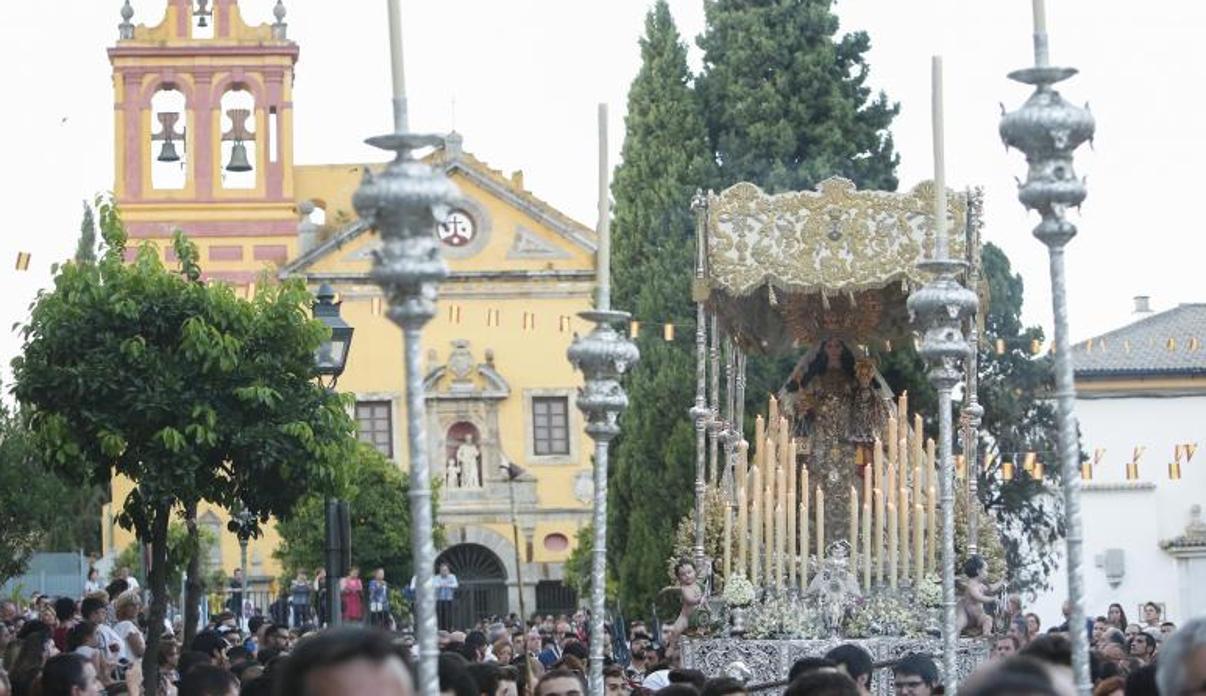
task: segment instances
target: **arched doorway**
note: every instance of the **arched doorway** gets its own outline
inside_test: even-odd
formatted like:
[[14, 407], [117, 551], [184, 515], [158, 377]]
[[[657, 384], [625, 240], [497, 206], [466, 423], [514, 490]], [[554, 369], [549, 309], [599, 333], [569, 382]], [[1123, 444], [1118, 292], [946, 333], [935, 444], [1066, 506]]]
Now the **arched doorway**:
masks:
[[490, 549], [477, 544], [465, 543], [452, 546], [439, 555], [436, 562], [437, 573], [440, 564], [448, 563], [451, 573], [457, 577], [459, 587], [454, 598], [452, 609], [451, 625], [457, 629], [470, 629], [480, 620], [492, 617], [504, 617], [508, 611], [507, 586], [507, 574], [503, 563]]

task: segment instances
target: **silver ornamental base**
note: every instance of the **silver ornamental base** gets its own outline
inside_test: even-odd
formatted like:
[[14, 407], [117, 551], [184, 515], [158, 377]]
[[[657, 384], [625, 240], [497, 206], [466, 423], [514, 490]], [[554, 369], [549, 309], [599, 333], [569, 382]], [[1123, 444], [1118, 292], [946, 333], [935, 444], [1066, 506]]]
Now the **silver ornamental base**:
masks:
[[[855, 644], [868, 651], [876, 663], [887, 662], [911, 653], [938, 655], [944, 648], [940, 639], [929, 637], [879, 637], [862, 639], [772, 640], [685, 639], [682, 644], [683, 667], [699, 670], [709, 675], [736, 673], [749, 674], [747, 686], [777, 684], [770, 687], [753, 689], [752, 693], [783, 694], [785, 687], [782, 683], [794, 662], [805, 657], [819, 657], [841, 644]], [[956, 648], [955, 668], [957, 680], [966, 679], [978, 666], [989, 659], [989, 644], [981, 639], [959, 639]], [[894, 692], [891, 670], [883, 668], [874, 671], [870, 692], [876, 696], [892, 696]], [[946, 674], [943, 665], [939, 664], [940, 673]], [[944, 676], [943, 683], [950, 683]]]

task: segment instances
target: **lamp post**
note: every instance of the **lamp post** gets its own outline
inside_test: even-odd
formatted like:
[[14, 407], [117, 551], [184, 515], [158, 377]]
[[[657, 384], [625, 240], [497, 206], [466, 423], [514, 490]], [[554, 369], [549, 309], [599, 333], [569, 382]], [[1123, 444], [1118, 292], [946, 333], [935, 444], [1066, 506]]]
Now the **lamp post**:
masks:
[[387, 317], [401, 328], [404, 340], [408, 452], [410, 475], [411, 548], [414, 556], [416, 637], [419, 650], [418, 691], [422, 696], [435, 696], [439, 693], [437, 627], [433, 576], [435, 559], [430, 472], [425, 428], [426, 410], [421, 345], [423, 328], [435, 316], [438, 284], [450, 273], [440, 254], [440, 244], [435, 235], [436, 225], [443, 222], [459, 192], [445, 174], [414, 158], [414, 150], [443, 145], [442, 136], [409, 132], [399, 0], [387, 0], [392, 68], [394, 133], [368, 139], [368, 144], [395, 153], [395, 158], [377, 175], [366, 169], [361, 185], [354, 194], [353, 205], [362, 219], [378, 232], [383, 246], [376, 253], [371, 277], [383, 289], [388, 304]]
[[258, 520], [250, 511], [244, 509], [232, 516], [227, 525], [228, 531], [236, 535], [240, 548], [240, 568], [242, 577], [239, 591], [240, 601], [236, 613], [241, 623], [243, 619], [243, 602], [246, 598], [248, 583], [247, 560], [247, 550], [250, 539], [259, 536]]
[[1080, 503], [1078, 428], [1074, 411], [1075, 389], [1069, 338], [1064, 249], [1077, 232], [1077, 227], [1065, 219], [1067, 208], [1080, 205], [1086, 196], [1085, 183], [1076, 176], [1073, 165], [1074, 150], [1094, 136], [1095, 122], [1088, 109], [1069, 104], [1052, 86], [1078, 73], [1074, 68], [1050, 66], [1044, 0], [1033, 0], [1035, 66], [1011, 72], [1009, 78], [1035, 87], [1035, 91], [1020, 109], [1004, 114], [998, 130], [1007, 147], [1015, 147], [1025, 153], [1029, 167], [1027, 180], [1019, 186], [1019, 199], [1024, 207], [1038, 211], [1042, 219], [1032, 233], [1048, 247], [1053, 309], [1055, 393], [1059, 422], [1058, 443], [1065, 511], [1070, 639], [1072, 646], [1073, 669], [1078, 693], [1090, 694], [1089, 641], [1085, 630], [1083, 552], [1083, 534]]
[[[335, 301], [335, 293], [329, 284], [323, 283], [316, 294], [312, 309], [314, 318], [320, 321], [331, 330], [331, 338], [321, 344], [315, 352], [315, 369], [320, 383], [329, 391], [333, 391], [346, 366], [354, 329], [341, 318], [341, 302]], [[341, 601], [337, 579], [345, 572], [341, 558], [350, 555], [350, 530], [345, 529], [349, 519], [346, 501], [329, 499], [324, 502], [326, 550], [324, 561], [327, 578], [326, 610], [329, 625], [335, 626], [341, 623]]]
[[522, 560], [520, 548], [520, 537], [517, 505], [514, 488], [516, 480], [525, 473], [523, 469], [514, 463], [504, 459], [500, 467], [508, 482], [510, 509], [516, 569], [516, 578], [519, 610], [521, 621], [526, 620], [526, 610], [524, 598], [524, 590], [522, 570]]

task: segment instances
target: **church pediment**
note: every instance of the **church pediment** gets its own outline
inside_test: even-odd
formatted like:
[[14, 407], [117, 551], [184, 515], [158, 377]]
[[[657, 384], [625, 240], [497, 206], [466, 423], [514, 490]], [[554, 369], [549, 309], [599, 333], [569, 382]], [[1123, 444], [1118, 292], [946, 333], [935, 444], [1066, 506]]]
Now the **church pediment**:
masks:
[[511, 388], [504, 378], [494, 368], [492, 350], [486, 349], [485, 362], [477, 362], [466, 340], [457, 340], [452, 342], [452, 350], [446, 363], [429, 371], [424, 381], [425, 395], [429, 399], [476, 400], [504, 400], [511, 394]]

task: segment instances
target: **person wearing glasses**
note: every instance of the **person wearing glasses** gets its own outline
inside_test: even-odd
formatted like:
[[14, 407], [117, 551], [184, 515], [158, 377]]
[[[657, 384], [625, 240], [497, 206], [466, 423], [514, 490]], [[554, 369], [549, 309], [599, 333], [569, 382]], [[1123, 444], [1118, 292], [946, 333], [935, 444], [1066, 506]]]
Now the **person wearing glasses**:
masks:
[[937, 667], [931, 658], [925, 655], [916, 653], [905, 656], [893, 666], [894, 691], [897, 696], [932, 696], [938, 685], [939, 680]]

